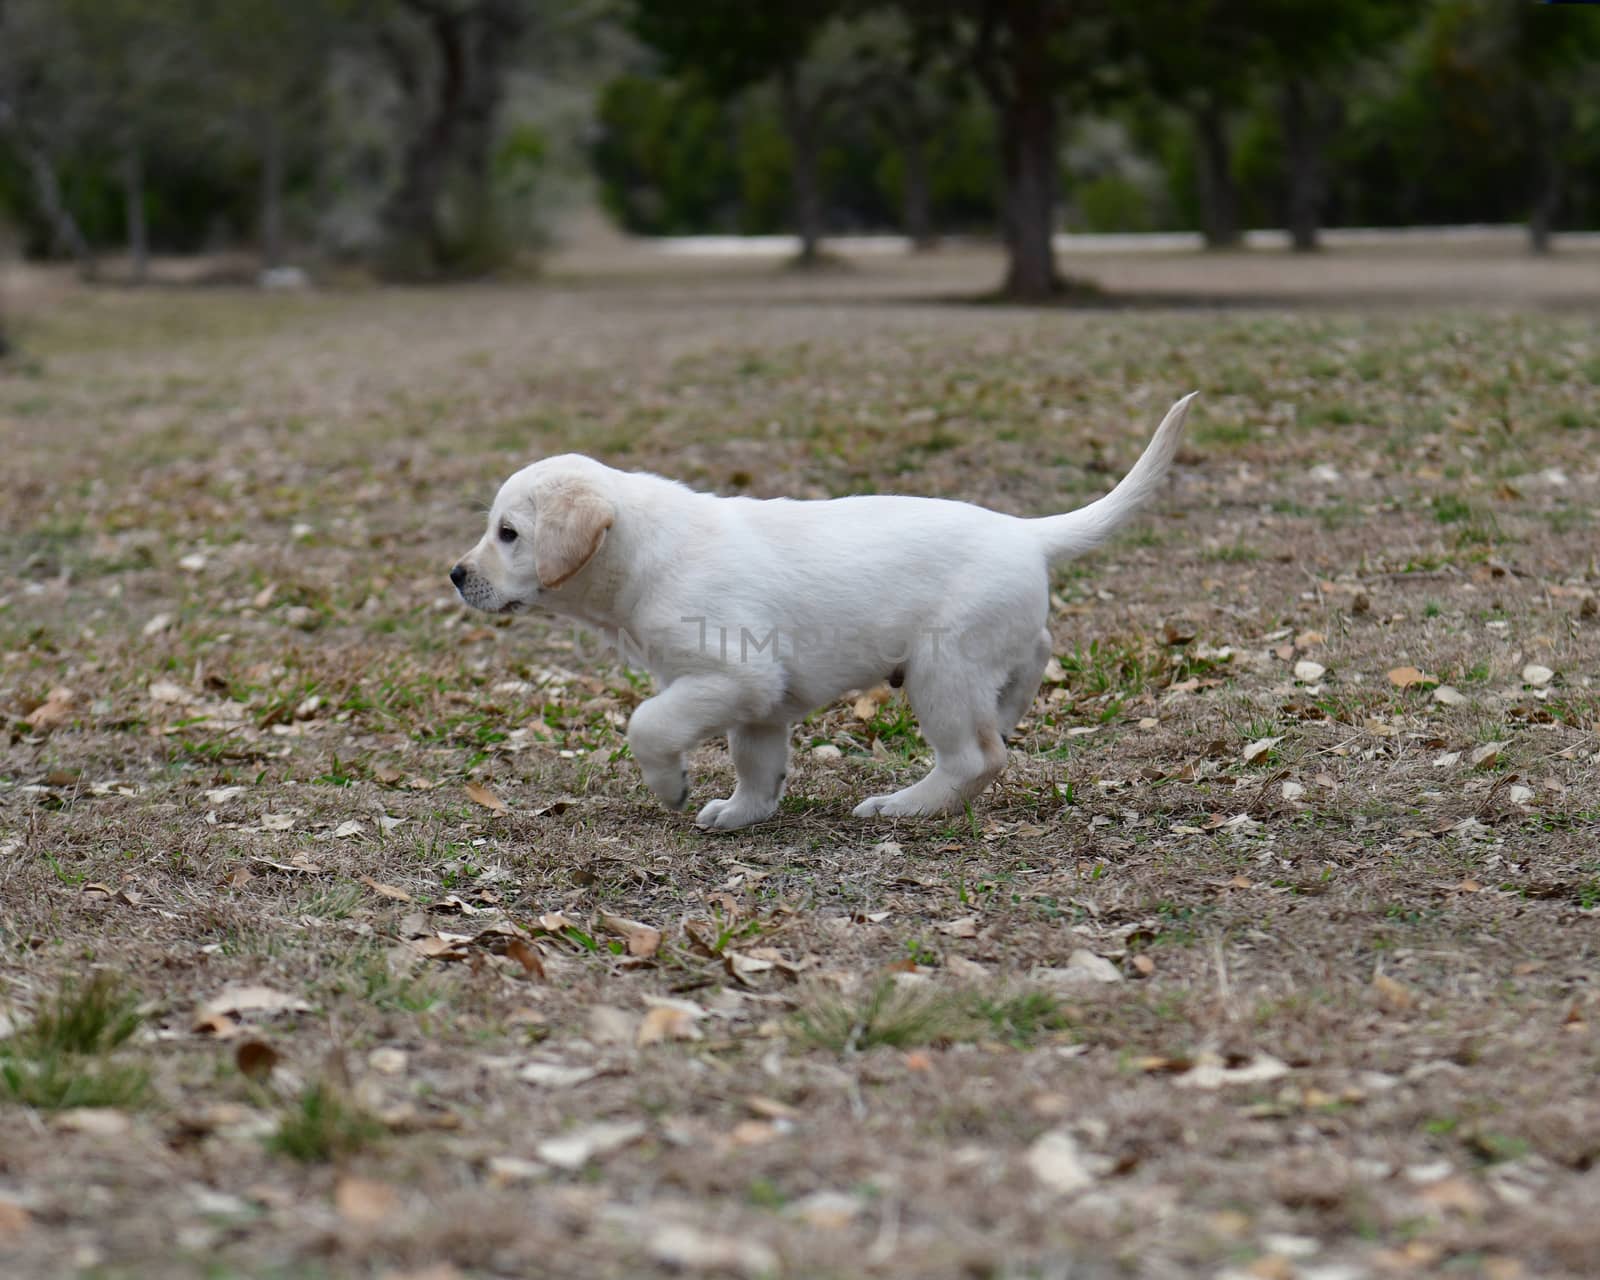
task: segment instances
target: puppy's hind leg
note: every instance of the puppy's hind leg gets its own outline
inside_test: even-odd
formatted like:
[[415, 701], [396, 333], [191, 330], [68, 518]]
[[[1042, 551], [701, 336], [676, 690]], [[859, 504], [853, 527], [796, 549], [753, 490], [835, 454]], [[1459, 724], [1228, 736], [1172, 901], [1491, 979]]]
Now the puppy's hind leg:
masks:
[[1010, 670], [1000, 691], [998, 702], [998, 723], [1003, 736], [1008, 742], [1012, 739], [1017, 725], [1029, 709], [1038, 690], [1044, 670], [1052, 655], [1053, 643], [1049, 631], [1043, 628], [1029, 650]]
[[738, 778], [732, 796], [707, 802], [696, 817], [696, 826], [710, 830], [732, 830], [765, 820], [777, 810], [786, 777], [789, 750], [790, 726], [786, 724], [742, 724], [728, 731], [729, 747]]
[[996, 715], [999, 680], [991, 672], [945, 669], [912, 678], [907, 688], [924, 736], [935, 749], [936, 767], [920, 781], [893, 794], [869, 797], [853, 810], [856, 817], [887, 816], [923, 816], [960, 810], [966, 802], [981, 793], [1003, 769], [1007, 758]]

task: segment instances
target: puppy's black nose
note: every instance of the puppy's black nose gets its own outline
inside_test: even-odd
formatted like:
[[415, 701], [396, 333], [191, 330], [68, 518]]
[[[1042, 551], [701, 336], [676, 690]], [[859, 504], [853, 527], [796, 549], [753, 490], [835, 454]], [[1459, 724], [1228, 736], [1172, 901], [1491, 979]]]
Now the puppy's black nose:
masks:
[[451, 570], [449, 576], [452, 583], [458, 589], [461, 587], [467, 576], [466, 571], [462, 565], [458, 563]]

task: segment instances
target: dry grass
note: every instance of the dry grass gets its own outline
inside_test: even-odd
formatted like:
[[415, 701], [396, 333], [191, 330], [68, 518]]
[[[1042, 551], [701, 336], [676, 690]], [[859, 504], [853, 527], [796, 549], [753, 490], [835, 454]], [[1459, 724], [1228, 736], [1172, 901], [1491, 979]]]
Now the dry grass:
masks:
[[[569, 273], [542, 287], [263, 298], [225, 291], [25, 295], [26, 365], [0, 374], [0, 715], [0, 1069], [25, 1061], [100, 972], [93, 1036], [43, 1054], [69, 1071], [136, 1073], [128, 1096], [0, 1096], [0, 1269], [11, 1275], [268, 1276], [725, 1273], [809, 1276], [1589, 1276], [1600, 1270], [1595, 946], [1600, 887], [1594, 532], [1599, 365], [1592, 314], [1568, 309], [1244, 307], [1028, 312], [916, 300], [905, 269], [879, 263], [817, 283], [757, 270]], [[649, 802], [623, 752], [622, 725], [647, 686], [554, 624], [486, 625], [451, 602], [444, 575], [512, 465], [566, 447], [735, 493], [820, 495], [893, 488], [1042, 513], [1100, 492], [1137, 451], [1171, 397], [1194, 386], [1204, 394], [1171, 496], [1135, 536], [1058, 578], [1058, 658], [1000, 785], [961, 819], [876, 826], [851, 820], [850, 804], [924, 766], [914, 723], [892, 703], [867, 720], [833, 706], [802, 725], [782, 818], [734, 837], [706, 838]], [[1264, 260], [1173, 260], [1171, 289], [1266, 288]], [[1470, 258], [1436, 275], [1453, 299], [1494, 288], [1507, 264]], [[942, 296], [973, 284], [974, 260], [952, 254], [920, 286]], [[719, 746], [699, 755], [696, 796], [723, 793], [731, 770]], [[236, 993], [196, 1017], [201, 1003], [246, 984], [297, 997], [274, 1010]], [[1333, 255], [1321, 271], [1384, 278], [1384, 259]], [[504, 799], [504, 815], [473, 801], [469, 781]], [[1386, 673], [1409, 665], [1430, 679], [1399, 689]]]

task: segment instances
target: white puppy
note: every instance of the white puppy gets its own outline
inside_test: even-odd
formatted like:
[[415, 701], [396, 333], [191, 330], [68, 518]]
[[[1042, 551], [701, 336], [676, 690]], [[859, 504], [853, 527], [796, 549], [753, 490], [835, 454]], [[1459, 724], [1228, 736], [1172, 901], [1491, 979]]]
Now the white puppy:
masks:
[[668, 806], [681, 809], [689, 796], [684, 753], [714, 735], [726, 733], [738, 779], [732, 796], [706, 803], [695, 820], [703, 828], [734, 829], [764, 820], [776, 812], [785, 780], [792, 724], [843, 693], [887, 681], [904, 688], [937, 761], [926, 777], [900, 791], [863, 800], [855, 815], [909, 817], [956, 811], [990, 784], [1006, 764], [1005, 740], [1030, 705], [1052, 650], [1047, 623], [1050, 566], [1101, 544], [1155, 495], [1179, 446], [1192, 394], [1173, 406], [1139, 461], [1110, 494], [1072, 513], [1026, 520], [955, 501], [903, 496], [860, 496], [826, 501], [764, 500], [703, 494], [652, 474], [620, 472], [581, 455], [561, 455], [527, 466], [504, 483], [494, 501], [485, 535], [449, 574], [465, 603], [480, 610], [508, 614], [534, 605], [592, 626], [629, 662], [651, 671], [661, 691], [638, 706], [627, 729], [630, 748], [651, 791]]

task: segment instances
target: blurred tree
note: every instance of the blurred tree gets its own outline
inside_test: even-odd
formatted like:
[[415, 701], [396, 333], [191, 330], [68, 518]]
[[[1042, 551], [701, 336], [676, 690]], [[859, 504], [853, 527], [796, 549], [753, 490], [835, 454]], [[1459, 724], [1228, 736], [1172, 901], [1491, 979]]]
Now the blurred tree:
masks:
[[681, 234], [732, 227], [739, 186], [738, 158], [730, 139], [736, 128], [729, 109], [710, 95], [696, 77], [667, 81], [631, 72], [608, 83], [601, 91], [597, 109], [599, 131], [591, 151], [604, 205], [623, 228], [639, 234]]
[[1578, 132], [1575, 105], [1593, 88], [1600, 65], [1600, 14], [1573, 6], [1528, 5], [1518, 0], [1445, 0], [1436, 8], [1426, 44], [1434, 78], [1445, 98], [1446, 108], [1461, 128], [1492, 146], [1510, 147], [1521, 175], [1531, 251], [1549, 252], [1552, 232], [1569, 180]]
[[1353, 66], [1388, 45], [1416, 21], [1416, 6], [1392, 0], [1343, 0], [1335, 5], [1322, 0], [1249, 0], [1241, 16], [1259, 40], [1262, 71], [1275, 83], [1286, 178], [1285, 214], [1293, 249], [1302, 252], [1315, 251], [1328, 193], [1328, 161], [1331, 142], [1344, 119]]
[[85, 279], [93, 279], [98, 272], [94, 251], [61, 187], [60, 174], [63, 156], [76, 147], [89, 130], [89, 114], [82, 99], [69, 88], [75, 57], [70, 35], [53, 0], [9, 0], [0, 14], [0, 130], [26, 171], [35, 206], [48, 225], [55, 249], [71, 254]]
[[288, 169], [296, 154], [317, 144], [331, 54], [338, 40], [350, 33], [345, 23], [353, 10], [349, 0], [232, 0], [221, 6], [206, 0], [187, 0], [185, 35], [198, 60], [192, 81], [206, 107], [209, 124], [254, 153], [257, 176], [257, 239], [263, 270], [281, 265], [285, 251], [284, 198]]
[[1234, 173], [1231, 131], [1232, 118], [1245, 103], [1255, 81], [1250, 69], [1259, 69], [1265, 60], [1265, 48], [1253, 9], [1258, 0], [1149, 0], [1123, 11], [1124, 36], [1153, 93], [1182, 111], [1192, 129], [1201, 230], [1208, 248], [1233, 248], [1241, 242], [1240, 194]]
[[801, 242], [799, 264], [809, 266], [818, 263], [823, 229], [823, 194], [818, 163], [825, 118], [855, 85], [855, 69], [840, 58], [836, 43], [818, 52], [830, 25], [844, 7], [842, 0], [634, 0], [631, 23], [639, 37], [660, 53], [671, 71], [698, 74], [713, 94], [729, 96], [763, 82], [774, 83], [789, 151], [795, 227]]
[[944, 52], [917, 40], [914, 29], [902, 10], [890, 8], [864, 14], [854, 25], [852, 55], [858, 66], [859, 99], [880, 123], [898, 159], [891, 171], [901, 201], [901, 227], [915, 251], [928, 250], [938, 243], [934, 219], [933, 153], [941, 137], [947, 136], [966, 97], [958, 79], [960, 67]]
[[1121, 74], [1108, 46], [1110, 7], [1097, 0], [899, 0], [922, 48], [944, 52], [972, 71], [992, 106], [997, 127], [1002, 179], [1001, 212], [1008, 262], [1003, 292], [1021, 300], [1046, 300], [1066, 287], [1056, 269], [1053, 246], [1060, 171], [1058, 150], [1060, 103], [1067, 99], [1080, 106], [1100, 98]]
[[380, 265], [390, 274], [414, 279], [484, 271], [497, 264], [508, 250], [498, 222], [492, 178], [496, 129], [503, 104], [507, 73], [534, 19], [534, 0], [368, 0], [357, 10], [372, 46], [378, 51], [399, 90], [405, 111], [398, 179], [381, 212], [385, 236]]

